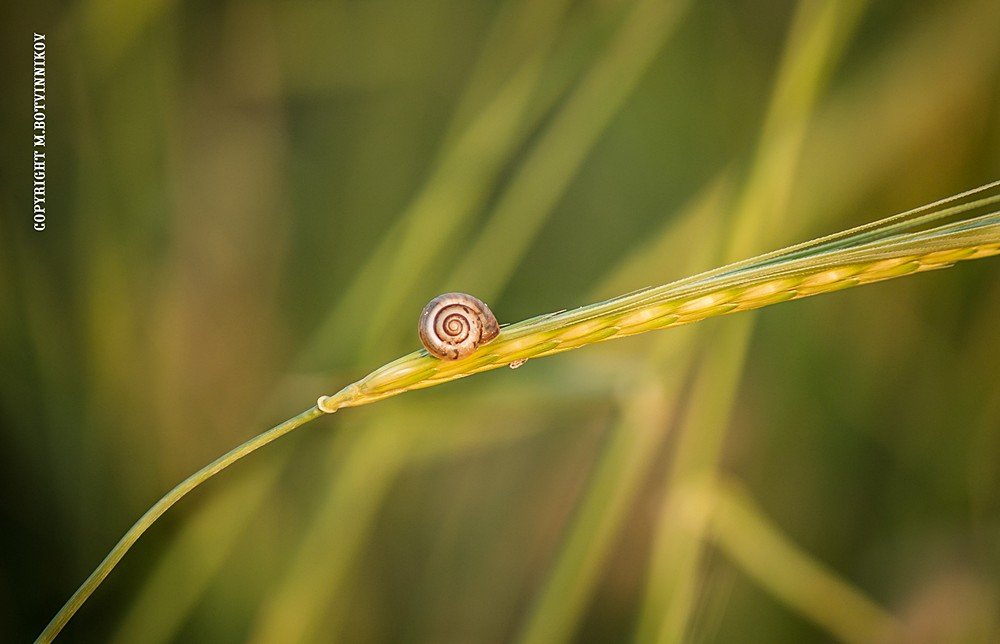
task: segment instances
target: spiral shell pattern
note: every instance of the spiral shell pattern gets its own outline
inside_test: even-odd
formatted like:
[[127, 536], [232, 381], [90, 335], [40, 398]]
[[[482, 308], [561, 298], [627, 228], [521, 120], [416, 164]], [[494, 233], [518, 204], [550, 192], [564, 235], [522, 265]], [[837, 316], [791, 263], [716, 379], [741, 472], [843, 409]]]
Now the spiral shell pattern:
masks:
[[496, 318], [485, 303], [473, 296], [462, 293], [447, 293], [434, 298], [424, 307], [419, 320], [418, 331], [422, 344], [430, 354], [444, 360], [456, 360], [472, 353], [476, 348], [493, 340], [499, 333], [499, 325]]

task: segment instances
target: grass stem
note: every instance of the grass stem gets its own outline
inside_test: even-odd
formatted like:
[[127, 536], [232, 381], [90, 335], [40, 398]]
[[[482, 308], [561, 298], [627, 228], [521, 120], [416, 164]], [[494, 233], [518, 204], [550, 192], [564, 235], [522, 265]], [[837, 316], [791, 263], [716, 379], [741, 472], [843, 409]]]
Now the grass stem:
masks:
[[314, 406], [250, 439], [201, 468], [172, 489], [144, 513], [125, 534], [52, 619], [36, 640], [36, 644], [51, 642], [146, 530], [173, 505], [188, 493], [219, 472], [251, 453], [325, 413]]

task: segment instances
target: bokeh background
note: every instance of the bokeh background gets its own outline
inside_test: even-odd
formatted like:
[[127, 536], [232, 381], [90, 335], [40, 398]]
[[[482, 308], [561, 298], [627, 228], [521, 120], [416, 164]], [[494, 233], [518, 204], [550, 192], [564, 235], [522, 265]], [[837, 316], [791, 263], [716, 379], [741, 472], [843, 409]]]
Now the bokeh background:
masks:
[[[131, 523], [169, 487], [222, 452], [416, 345], [416, 314], [431, 296], [450, 289], [477, 293], [505, 322], [575, 306], [905, 210], [1000, 177], [1000, 8], [996, 0], [696, 2], [677, 0], [420, 0], [233, 2], [81, 0], [4, 6], [0, 259], [0, 640], [26, 641], [35, 635]], [[1000, 262], [989, 260], [606, 344], [406, 395], [319, 420], [240, 463], [187, 497], [148, 532], [67, 627], [65, 641], [162, 642], [834, 641], [842, 638], [917, 641], [997, 641], [1000, 622]], [[35, 30], [48, 38], [48, 230], [30, 231], [30, 43]]]

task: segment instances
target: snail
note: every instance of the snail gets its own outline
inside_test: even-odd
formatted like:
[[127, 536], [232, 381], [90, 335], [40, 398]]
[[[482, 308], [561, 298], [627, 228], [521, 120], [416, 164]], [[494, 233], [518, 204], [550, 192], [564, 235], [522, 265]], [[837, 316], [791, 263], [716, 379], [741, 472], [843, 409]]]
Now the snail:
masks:
[[471, 354], [476, 348], [493, 340], [499, 333], [500, 329], [496, 318], [485, 303], [473, 296], [462, 293], [447, 293], [433, 298], [422, 310], [419, 321], [418, 331], [422, 344], [430, 354], [444, 360], [456, 360]]

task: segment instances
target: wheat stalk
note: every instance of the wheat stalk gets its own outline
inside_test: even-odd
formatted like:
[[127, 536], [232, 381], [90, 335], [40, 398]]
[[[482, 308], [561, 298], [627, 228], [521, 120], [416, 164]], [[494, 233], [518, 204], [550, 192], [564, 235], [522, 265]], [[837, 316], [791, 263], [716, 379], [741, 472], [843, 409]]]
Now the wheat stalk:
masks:
[[662, 286], [644, 289], [580, 308], [542, 315], [502, 328], [498, 337], [461, 360], [444, 362], [421, 350], [393, 361], [331, 396], [320, 397], [317, 406], [325, 412], [366, 404], [410, 390], [434, 386], [466, 376], [608, 340], [699, 321], [708, 318], [907, 275], [911, 273], [949, 267], [957, 262], [1000, 254], [1000, 212], [987, 210], [1000, 201], [1000, 181], [873, 223], [746, 260]]
[[1000, 254], [1000, 211], [990, 209], [1000, 202], [1000, 180], [874, 223], [766, 254], [664, 285], [645, 289], [580, 308], [538, 316], [503, 328], [497, 338], [461, 360], [443, 362], [420, 350], [387, 364], [333, 395], [319, 398], [317, 405], [241, 444], [188, 477], [165, 495], [132, 526], [47, 625], [35, 642], [51, 642], [143, 533], [176, 502], [193, 489], [238, 460], [317, 417], [343, 408], [363, 405], [410, 390], [429, 387], [477, 373], [605, 341], [692, 322], [918, 272], [948, 267], [957, 262]]

